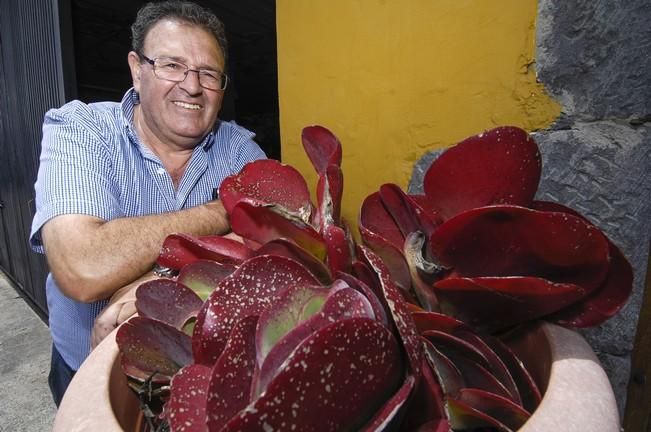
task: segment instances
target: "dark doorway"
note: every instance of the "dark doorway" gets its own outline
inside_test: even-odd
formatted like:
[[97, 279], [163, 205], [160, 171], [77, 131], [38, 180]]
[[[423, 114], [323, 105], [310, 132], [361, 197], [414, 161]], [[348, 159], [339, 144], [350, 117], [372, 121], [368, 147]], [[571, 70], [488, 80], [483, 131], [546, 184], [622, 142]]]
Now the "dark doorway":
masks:
[[[196, 0], [198, 4], [211, 9], [225, 24], [229, 46], [229, 57], [227, 68], [231, 83], [227, 89], [220, 117], [225, 120], [233, 120], [257, 134], [256, 140], [270, 158], [280, 159], [280, 146], [278, 112], [275, 7], [275, 0]], [[130, 26], [134, 19], [137, 11], [145, 2], [126, 0], [71, 0], [70, 14], [73, 57], [76, 79], [76, 98], [86, 102], [110, 100], [119, 101], [131, 85], [131, 81], [126, 59], [131, 47]]]

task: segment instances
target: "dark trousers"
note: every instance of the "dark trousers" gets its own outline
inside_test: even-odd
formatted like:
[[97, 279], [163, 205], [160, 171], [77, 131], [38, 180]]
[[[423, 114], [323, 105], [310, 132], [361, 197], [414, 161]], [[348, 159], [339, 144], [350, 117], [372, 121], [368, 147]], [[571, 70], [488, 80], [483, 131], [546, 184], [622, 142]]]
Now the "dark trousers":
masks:
[[51, 364], [48, 379], [49, 387], [55, 403], [58, 408], [62, 399], [67, 388], [76, 372], [68, 366], [54, 346], [52, 344]]

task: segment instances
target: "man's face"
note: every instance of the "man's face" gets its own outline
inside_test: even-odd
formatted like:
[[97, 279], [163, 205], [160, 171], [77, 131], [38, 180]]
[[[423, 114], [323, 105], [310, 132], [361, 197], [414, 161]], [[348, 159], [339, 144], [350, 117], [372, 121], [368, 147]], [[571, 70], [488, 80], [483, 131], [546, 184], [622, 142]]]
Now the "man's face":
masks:
[[[223, 91], [205, 89], [200, 86], [197, 72], [189, 72], [183, 82], [172, 82], [157, 78], [154, 74], [152, 65], [140, 61], [132, 51], [129, 56], [134, 86], [140, 97], [141, 128], [145, 128], [164, 144], [182, 148], [193, 148], [213, 127], [222, 103]], [[151, 59], [164, 57], [171, 58], [186, 65], [191, 69], [209, 69], [217, 71], [224, 71], [224, 56], [215, 38], [208, 32], [198, 27], [176, 21], [164, 20], [154, 25], [146, 35], [143, 55]]]

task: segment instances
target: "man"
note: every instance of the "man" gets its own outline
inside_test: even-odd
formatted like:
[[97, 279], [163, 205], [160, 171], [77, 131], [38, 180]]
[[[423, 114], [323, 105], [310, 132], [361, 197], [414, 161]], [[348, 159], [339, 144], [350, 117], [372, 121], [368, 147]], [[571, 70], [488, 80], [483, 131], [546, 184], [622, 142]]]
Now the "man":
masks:
[[[51, 272], [46, 281], [46, 288], [53, 345], [49, 383], [57, 407], [70, 380], [90, 351], [92, 325], [111, 297], [120, 287], [152, 278], [151, 269], [165, 237], [174, 231], [201, 235], [226, 233], [230, 227], [221, 202], [212, 199], [212, 193], [226, 176], [237, 172], [249, 161], [265, 157], [263, 152], [252, 140], [253, 134], [233, 123], [221, 122], [217, 117], [228, 80], [224, 72], [227, 51], [223, 25], [212, 13], [192, 3], [171, 1], [146, 5], [140, 10], [132, 27], [133, 49], [127, 56], [134, 84], [119, 103], [106, 102], [87, 105], [76, 100], [48, 112], [45, 117], [39, 174], [35, 187], [37, 209], [29, 242], [36, 251], [45, 253]], [[132, 312], [123, 310], [125, 302], [118, 302], [105, 310], [96, 323], [93, 338], [97, 341], [126, 318]]]

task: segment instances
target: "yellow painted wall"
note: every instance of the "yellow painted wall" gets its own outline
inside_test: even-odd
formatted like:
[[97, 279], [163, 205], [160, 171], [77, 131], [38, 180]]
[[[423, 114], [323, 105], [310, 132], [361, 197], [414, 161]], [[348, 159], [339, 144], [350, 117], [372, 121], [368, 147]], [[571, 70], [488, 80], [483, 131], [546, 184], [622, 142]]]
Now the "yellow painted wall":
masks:
[[344, 217], [356, 224], [360, 203], [383, 183], [392, 182], [406, 188], [414, 164], [426, 151], [452, 145], [465, 137], [498, 125], [517, 125], [530, 131], [546, 127], [558, 116], [560, 109], [536, 82], [534, 68], [536, 0], [277, 0], [278, 71], [282, 160], [300, 169], [312, 187], [316, 182], [316, 177], [302, 148], [299, 135], [304, 126], [314, 124], [326, 126], [338, 136], [343, 146], [344, 192]]

